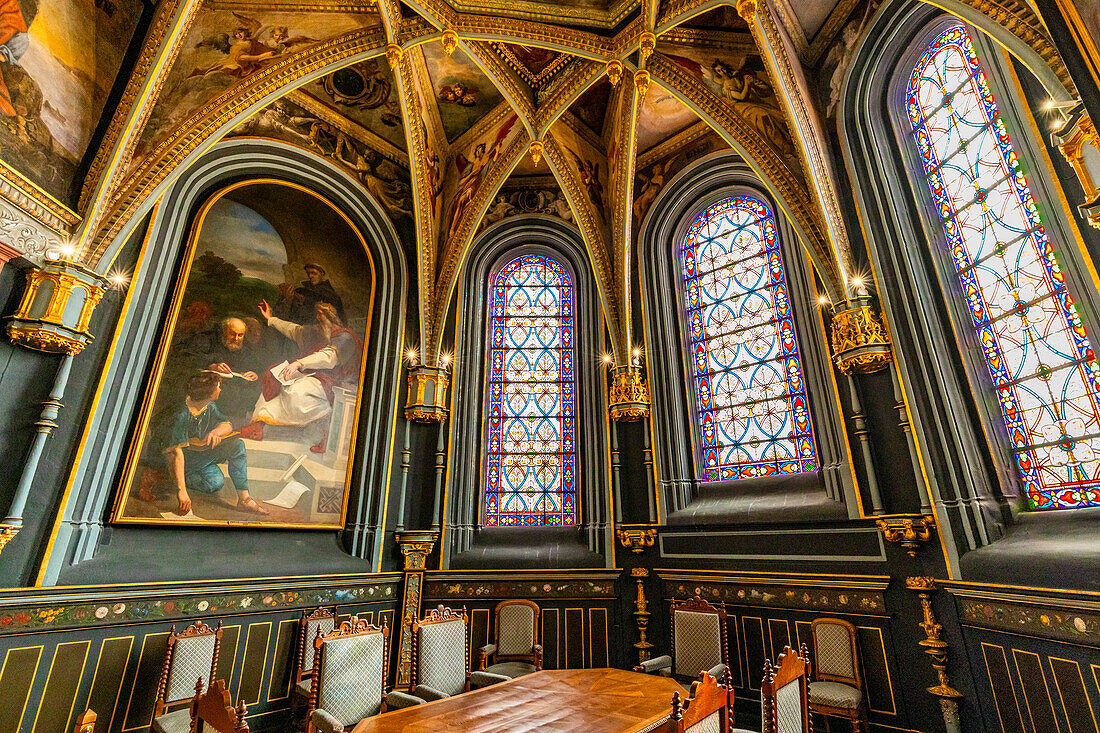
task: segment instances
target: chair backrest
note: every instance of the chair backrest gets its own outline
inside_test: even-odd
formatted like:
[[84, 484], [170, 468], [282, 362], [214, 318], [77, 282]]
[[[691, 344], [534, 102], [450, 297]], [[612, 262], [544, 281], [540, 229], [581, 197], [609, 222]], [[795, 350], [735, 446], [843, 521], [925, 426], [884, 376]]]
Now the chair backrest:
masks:
[[765, 659], [764, 676], [761, 685], [761, 699], [762, 733], [812, 733], [808, 698], [809, 668], [808, 653], [803, 645], [803, 656], [799, 656], [791, 647], [787, 646], [779, 657], [777, 666], [773, 666], [769, 660]]
[[686, 601], [672, 603], [671, 613], [673, 660], [673, 675], [680, 678], [698, 679], [700, 672], [709, 670], [721, 663], [728, 665], [726, 629], [727, 616], [724, 608], [714, 606], [697, 596]]
[[460, 613], [441, 605], [413, 625], [412, 676], [414, 685], [422, 684], [448, 695], [455, 695], [464, 691], [470, 668], [469, 653], [468, 617], [464, 606]]
[[495, 625], [496, 653], [498, 659], [532, 659], [535, 655], [535, 646], [538, 642], [538, 625], [540, 609], [536, 603], [522, 599], [500, 601], [496, 608]]
[[731, 724], [733, 693], [728, 679], [725, 684], [721, 683], [708, 673], [704, 672], [701, 679], [694, 689], [693, 697], [684, 704], [678, 692], [674, 693], [671, 712], [666, 730], [670, 733], [729, 733]]
[[814, 658], [813, 671], [814, 679], [841, 682], [861, 689], [861, 679], [856, 640], [856, 629], [852, 624], [842, 619], [830, 618], [820, 618], [812, 621], [811, 628], [814, 644]]
[[225, 681], [220, 679], [214, 681], [204, 693], [202, 689], [204, 685], [200, 677], [196, 684], [195, 695], [191, 707], [191, 722], [190, 733], [206, 733], [208, 729], [220, 733], [248, 733], [249, 727], [246, 720], [247, 707], [243, 699], [235, 709], [232, 703], [232, 698], [226, 687]]
[[383, 616], [381, 627], [368, 624], [354, 615], [326, 634], [318, 634], [314, 642], [314, 657], [310, 695], [307, 710], [307, 720], [315, 709], [322, 709], [338, 720], [342, 725], [351, 726], [365, 718], [378, 714], [381, 710], [388, 667], [388, 639], [389, 629]]
[[74, 726], [73, 733], [94, 733], [97, 714], [89, 708], [82, 714], [78, 717]]
[[178, 634], [172, 626], [167, 642], [167, 653], [158, 688], [154, 717], [159, 717], [167, 706], [179, 702], [191, 700], [195, 693], [196, 680], [200, 678], [207, 680], [213, 679], [216, 671], [222, 630], [220, 621], [216, 628], [212, 628], [202, 621], [196, 621]]
[[296, 672], [298, 681], [308, 677], [313, 667], [314, 652], [313, 643], [317, 637], [319, 631], [321, 635], [329, 633], [335, 628], [337, 619], [337, 609], [335, 606], [330, 608], [320, 607], [308, 614], [304, 612], [299, 623], [299, 635], [298, 654]]

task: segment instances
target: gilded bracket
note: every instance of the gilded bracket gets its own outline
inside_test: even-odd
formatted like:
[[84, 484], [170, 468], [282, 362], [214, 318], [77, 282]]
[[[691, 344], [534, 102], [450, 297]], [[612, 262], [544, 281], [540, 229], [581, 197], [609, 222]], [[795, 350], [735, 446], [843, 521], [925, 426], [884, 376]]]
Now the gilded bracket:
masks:
[[936, 525], [934, 517], [929, 514], [923, 515], [902, 515], [879, 519], [875, 523], [889, 543], [900, 543], [911, 557], [915, 557], [920, 546], [931, 539]]
[[647, 609], [648, 603], [644, 589], [644, 580], [650, 575], [647, 568], [638, 567], [631, 569], [631, 575], [636, 582], [635, 610], [633, 614], [639, 635], [639, 640], [633, 644], [638, 654], [640, 664], [650, 659], [653, 644], [647, 641], [647, 630], [650, 613]]
[[625, 548], [629, 548], [634, 554], [641, 554], [647, 548], [654, 546], [657, 533], [656, 527], [638, 527], [634, 528], [625, 528], [617, 530], [617, 534], [620, 544]]
[[1072, 167], [1084, 191], [1084, 202], [1079, 205], [1079, 209], [1093, 227], [1100, 228], [1100, 138], [1095, 125], [1081, 103], [1077, 102], [1066, 113], [1066, 119], [1052, 135], [1053, 140], [1064, 157]]

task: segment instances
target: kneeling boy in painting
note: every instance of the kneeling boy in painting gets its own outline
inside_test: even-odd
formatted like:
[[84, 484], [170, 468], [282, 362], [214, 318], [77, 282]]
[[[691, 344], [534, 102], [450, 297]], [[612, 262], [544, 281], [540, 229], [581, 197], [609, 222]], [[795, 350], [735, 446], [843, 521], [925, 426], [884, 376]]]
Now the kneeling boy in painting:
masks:
[[218, 373], [206, 370], [193, 375], [188, 381], [184, 403], [170, 422], [169, 446], [166, 450], [166, 462], [177, 490], [179, 505], [176, 513], [186, 516], [191, 510], [191, 499], [187, 489], [209, 494], [217, 493], [224, 486], [225, 478], [218, 464], [226, 463], [228, 473], [238, 494], [237, 510], [264, 515], [271, 513], [250, 496], [248, 489], [246, 451], [243, 440], [235, 433], [229, 420], [218, 409], [216, 401], [220, 395], [222, 378]]

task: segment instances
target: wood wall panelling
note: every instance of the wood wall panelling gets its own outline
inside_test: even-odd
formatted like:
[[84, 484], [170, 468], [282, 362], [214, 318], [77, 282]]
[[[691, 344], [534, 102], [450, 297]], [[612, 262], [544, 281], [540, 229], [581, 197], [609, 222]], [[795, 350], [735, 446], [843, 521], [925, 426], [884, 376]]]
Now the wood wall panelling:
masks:
[[284, 700], [289, 697], [294, 677], [294, 668], [296, 660], [298, 639], [298, 619], [282, 619], [279, 624], [276, 634], [276, 640], [271, 673], [268, 686], [267, 703]]
[[81, 708], [90, 708], [98, 713], [97, 724], [101, 731], [113, 731], [117, 729], [115, 724], [124, 682], [129, 664], [134, 643], [134, 635], [105, 638], [100, 644], [87, 701]]
[[[43, 649], [40, 645], [8, 649], [5, 655], [3, 665], [0, 669], [0, 733], [17, 733], [24, 715]], [[20, 641], [27, 642], [26, 637], [22, 637]]]
[[245, 646], [240, 678], [236, 700], [239, 704], [242, 700], [249, 706], [256, 706], [260, 700], [260, 693], [267, 668], [268, 650], [271, 639], [272, 622], [266, 621], [249, 624], [246, 634]]
[[70, 720], [83, 676], [91, 643], [89, 640], [60, 643], [55, 647], [45, 685], [35, 718], [33, 729], [34, 733], [51, 733], [55, 731], [67, 731], [71, 729]]

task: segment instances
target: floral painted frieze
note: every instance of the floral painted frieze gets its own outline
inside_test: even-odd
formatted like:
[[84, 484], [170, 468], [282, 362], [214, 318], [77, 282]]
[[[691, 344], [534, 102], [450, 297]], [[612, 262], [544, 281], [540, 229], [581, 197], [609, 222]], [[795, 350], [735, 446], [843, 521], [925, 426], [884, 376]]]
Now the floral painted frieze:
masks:
[[616, 597], [614, 580], [595, 580], [581, 579], [583, 580], [474, 581], [462, 581], [434, 580], [426, 583], [424, 598], [433, 600], [479, 598], [493, 599], [519, 597], [524, 598], [609, 598]]
[[349, 586], [239, 592], [223, 592], [200, 594], [170, 594], [160, 597], [84, 600], [78, 602], [35, 605], [14, 602], [0, 605], [0, 635], [39, 629], [50, 630], [194, 618], [198, 616], [212, 617], [322, 606], [396, 601], [397, 588], [395, 581]]
[[818, 611], [827, 611], [874, 615], [885, 615], [885, 604], [882, 592], [875, 590], [836, 588], [804, 588], [736, 582], [687, 582], [664, 580], [664, 597], [682, 599], [698, 596], [712, 603], [724, 603]]
[[1100, 643], [1100, 612], [1084, 612], [1063, 608], [1057, 608], [1054, 604], [1035, 605], [980, 598], [958, 597], [960, 618], [964, 624], [995, 630], [1005, 631], [1092, 645]]

